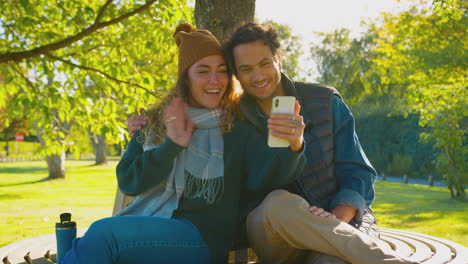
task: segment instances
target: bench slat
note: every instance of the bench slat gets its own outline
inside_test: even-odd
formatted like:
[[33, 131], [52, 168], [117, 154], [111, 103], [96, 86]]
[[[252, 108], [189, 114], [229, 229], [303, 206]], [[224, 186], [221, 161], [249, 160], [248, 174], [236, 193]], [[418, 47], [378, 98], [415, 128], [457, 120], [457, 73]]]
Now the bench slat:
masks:
[[[411, 236], [416, 237], [422, 240], [427, 239], [427, 243], [434, 246], [437, 245], [440, 247], [435, 251], [440, 250], [442, 251], [439, 256], [436, 251], [435, 257], [439, 257], [440, 255], [451, 256], [452, 260], [446, 263], [453, 264], [468, 264], [468, 249], [461, 245], [451, 241], [444, 239], [424, 234], [407, 231], [401, 230], [384, 228], [380, 228], [382, 233], [392, 233], [396, 235], [403, 236]], [[447, 250], [442, 248], [440, 244], [448, 248], [449, 248], [450, 252], [447, 252]], [[432, 263], [437, 263], [436, 261]]]
[[415, 249], [414, 250], [413, 254], [408, 258], [411, 260], [419, 263], [427, 260], [431, 258], [432, 256], [432, 252], [431, 248], [424, 243], [421, 242], [417, 240], [406, 236], [402, 236], [393, 234], [390, 232], [384, 233], [386, 232], [382, 232], [382, 234], [401, 240], [408, 244]]
[[[39, 264], [46, 263], [50, 264], [55, 263], [56, 260], [55, 255], [51, 257], [52, 262], [45, 258], [46, 253], [49, 252], [52, 254], [56, 254], [56, 240], [55, 233], [43, 235], [15, 242], [4, 247], [0, 248], [0, 258], [4, 263], [19, 264], [27, 263], [28, 264]], [[77, 229], [77, 236], [83, 236], [87, 229], [85, 228], [83, 229]]]
[[436, 240], [423, 237], [419, 235], [409, 234], [402, 234], [398, 232], [388, 232], [394, 234], [396, 235], [394, 236], [402, 237], [400, 236], [409, 237], [415, 239], [427, 245], [431, 249], [433, 253], [432, 257], [427, 261], [423, 263], [427, 264], [438, 264], [447, 263], [452, 260], [452, 253], [451, 248], [441, 243]]
[[[55, 234], [50, 234], [50, 238], [45, 236], [43, 237], [35, 243], [33, 247], [28, 248], [26, 251], [27, 252], [25, 256], [23, 257], [25, 258], [27, 263], [32, 263], [35, 259], [34, 264], [35, 264], [38, 259], [44, 258], [44, 260], [45, 260], [44, 256], [49, 249], [56, 246], [55, 243]], [[52, 263], [50, 262], [46, 260], [49, 264]]]
[[384, 235], [381, 235], [381, 239], [385, 241], [391, 245], [393, 250], [397, 252], [398, 254], [399, 255], [403, 257], [409, 257], [413, 252], [410, 246], [406, 243], [398, 239]]
[[45, 239], [49, 239], [55, 241], [55, 234], [49, 234], [36, 237], [25, 239], [8, 245], [0, 249], [0, 257], [4, 263], [8, 263], [7, 260], [13, 264], [20, 263], [25, 261], [24, 257], [26, 253], [30, 251], [33, 246], [39, 241]]

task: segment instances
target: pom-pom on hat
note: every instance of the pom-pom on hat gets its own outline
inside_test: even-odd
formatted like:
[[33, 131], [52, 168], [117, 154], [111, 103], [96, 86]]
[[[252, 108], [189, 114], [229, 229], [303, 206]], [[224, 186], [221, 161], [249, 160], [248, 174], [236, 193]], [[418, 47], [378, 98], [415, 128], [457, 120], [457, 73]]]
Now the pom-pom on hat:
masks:
[[179, 48], [178, 71], [179, 77], [193, 64], [204, 57], [212, 55], [222, 55], [221, 46], [219, 42], [213, 34], [206, 30], [199, 30], [194, 27], [190, 23], [184, 22], [177, 27], [173, 36], [177, 45]]

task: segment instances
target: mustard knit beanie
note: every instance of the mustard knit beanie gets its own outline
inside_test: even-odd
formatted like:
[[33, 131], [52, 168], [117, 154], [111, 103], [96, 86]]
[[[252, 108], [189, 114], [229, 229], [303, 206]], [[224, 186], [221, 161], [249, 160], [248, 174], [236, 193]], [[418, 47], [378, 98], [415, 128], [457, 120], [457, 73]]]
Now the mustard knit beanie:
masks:
[[206, 30], [198, 30], [190, 24], [185, 22], [177, 26], [177, 27], [173, 36], [177, 45], [179, 48], [178, 71], [179, 77], [193, 64], [204, 57], [212, 55], [222, 55], [220, 43], [212, 33]]

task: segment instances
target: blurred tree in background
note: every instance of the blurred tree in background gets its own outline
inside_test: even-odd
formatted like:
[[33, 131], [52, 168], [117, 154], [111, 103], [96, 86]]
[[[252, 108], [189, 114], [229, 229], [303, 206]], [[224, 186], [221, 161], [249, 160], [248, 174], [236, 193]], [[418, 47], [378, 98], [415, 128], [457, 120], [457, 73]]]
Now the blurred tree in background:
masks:
[[358, 102], [371, 94], [379, 95], [382, 86], [379, 76], [375, 73], [373, 61], [376, 55], [374, 49], [376, 36], [371, 25], [367, 32], [357, 39], [353, 39], [349, 36], [351, 32], [347, 29], [340, 29], [330, 33], [316, 33], [321, 39], [320, 44], [312, 45], [310, 49], [312, 58], [316, 62], [319, 75], [318, 82], [337, 87], [346, 100], [351, 105]]
[[6, 118], [1, 120], [3, 126], [7, 127], [11, 121], [25, 115], [35, 129], [49, 165], [49, 178], [65, 177], [64, 154], [67, 149], [81, 143], [70, 141], [70, 132], [73, 126], [78, 126], [89, 131], [93, 138], [105, 139], [110, 143], [123, 141], [126, 124], [123, 123], [128, 115], [140, 108], [156, 102], [173, 83], [175, 46], [172, 37], [173, 28], [182, 20], [190, 20], [192, 12], [185, 1], [170, 0], [126, 1], [59, 1], [53, 4], [45, 0], [22, 0], [0, 2], [0, 73], [3, 77], [3, 83], [0, 87], [0, 108], [6, 108]]
[[312, 59], [318, 64], [319, 82], [337, 87], [356, 115], [357, 128], [369, 157], [377, 167], [387, 173], [404, 174], [428, 174], [435, 165], [446, 178], [453, 198], [466, 199], [465, 188], [468, 181], [468, 173], [467, 169], [468, 157], [467, 133], [468, 129], [468, 93], [467, 70], [468, 66], [467, 3], [463, 1], [451, 0], [449, 1], [434, 1], [431, 6], [426, 0], [416, 4], [408, 10], [395, 15], [383, 13], [381, 23], [367, 23], [368, 31], [359, 38], [353, 39], [349, 37], [349, 30], [343, 29], [327, 34], [320, 33], [321, 43], [311, 46]]
[[262, 22], [263, 25], [270, 24], [274, 27], [277, 32], [279, 40], [280, 40], [282, 57], [282, 72], [292, 79], [299, 81], [298, 76], [302, 69], [303, 70], [304, 65], [299, 65], [299, 58], [302, 54], [302, 46], [300, 42], [300, 38], [292, 33], [291, 28], [287, 25], [277, 23], [271, 20], [266, 21]]
[[399, 83], [407, 87], [402, 102], [408, 113], [416, 113], [420, 115], [419, 124], [425, 130], [421, 135], [421, 139], [426, 142], [431, 140], [435, 141], [435, 147], [440, 150], [440, 154], [437, 158], [437, 164], [447, 178], [452, 197], [466, 200], [465, 187], [468, 182], [468, 146], [467, 142], [468, 122], [468, 58], [467, 54], [468, 46], [467, 28], [468, 24], [467, 1], [449, 0], [451, 1], [434, 1], [432, 7], [427, 9], [414, 6], [409, 10], [396, 15], [384, 14], [384, 25], [377, 31], [378, 37], [376, 51], [380, 54], [376, 60], [377, 68], [385, 83]]

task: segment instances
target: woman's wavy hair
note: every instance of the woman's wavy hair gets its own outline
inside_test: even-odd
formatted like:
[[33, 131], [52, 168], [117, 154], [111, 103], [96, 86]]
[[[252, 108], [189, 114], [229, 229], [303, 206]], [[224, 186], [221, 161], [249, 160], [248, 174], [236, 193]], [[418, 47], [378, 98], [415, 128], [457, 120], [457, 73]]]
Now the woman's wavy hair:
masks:
[[[150, 135], [152, 138], [151, 145], [157, 145], [161, 144], [166, 136], [166, 130], [164, 120], [164, 112], [166, 107], [173, 98], [180, 97], [187, 103], [189, 102], [190, 94], [188, 70], [179, 77], [176, 83], [165, 98], [162, 99], [160, 103], [152, 106], [145, 113], [145, 115], [148, 119], [148, 124], [141, 131], [137, 140], [141, 143], [145, 142]], [[242, 94], [242, 90], [234, 84], [232, 71], [228, 66], [228, 85], [226, 90], [220, 101], [219, 107], [223, 110], [223, 115], [220, 122], [221, 130], [223, 134], [232, 130], [234, 118], [241, 118], [241, 115], [239, 107], [239, 101]]]

